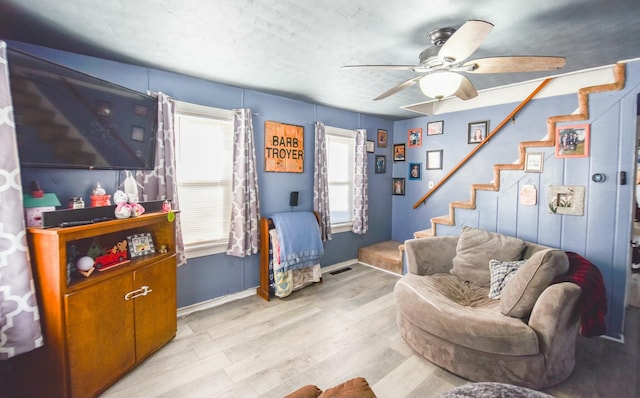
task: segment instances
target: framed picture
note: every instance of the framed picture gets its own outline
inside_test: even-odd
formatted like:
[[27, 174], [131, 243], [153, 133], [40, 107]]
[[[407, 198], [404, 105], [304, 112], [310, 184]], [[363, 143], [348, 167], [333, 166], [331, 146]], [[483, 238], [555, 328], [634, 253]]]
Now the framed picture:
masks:
[[371, 140], [367, 140], [366, 143], [366, 149], [367, 153], [374, 153], [375, 151], [375, 142]]
[[134, 104], [134, 114], [136, 115], [143, 116], [147, 115], [148, 109], [146, 106], [138, 104]]
[[579, 125], [556, 127], [556, 145], [555, 149], [556, 158], [570, 158], [587, 157], [589, 156], [590, 130], [590, 124], [583, 124]]
[[416, 128], [414, 129], [410, 129], [408, 132], [408, 146], [411, 147], [420, 147], [422, 144], [422, 129], [420, 128]]
[[128, 245], [131, 259], [132, 258], [148, 254], [155, 253], [155, 250], [152, 237], [150, 233], [145, 233], [141, 234], [137, 234], [131, 235], [127, 237]]
[[386, 148], [387, 146], [387, 131], [383, 129], [378, 129], [377, 135], [378, 145], [379, 148]]
[[557, 186], [551, 185], [548, 189], [548, 212], [554, 214], [567, 215], [584, 216], [584, 208], [585, 186]]
[[384, 155], [376, 155], [375, 158], [375, 173], [379, 174], [382, 173], [382, 174], [386, 173], [386, 156]]
[[444, 125], [444, 121], [436, 121], [434, 122], [429, 122], [427, 125], [427, 136], [434, 135], [438, 135], [443, 134]]
[[524, 172], [534, 172], [541, 173], [543, 170], [544, 153], [540, 152], [531, 153], [527, 152], [525, 156], [525, 165]]
[[426, 152], [426, 170], [435, 170], [443, 168], [443, 150], [431, 150]]
[[132, 126], [131, 137], [131, 139], [135, 141], [144, 142], [145, 132], [144, 128], [139, 126]]
[[405, 195], [405, 178], [393, 178], [393, 195]]
[[402, 144], [394, 144], [393, 149], [394, 147], [393, 156], [393, 160], [394, 162], [401, 161], [405, 161], [406, 148], [404, 143]]
[[468, 124], [468, 144], [474, 144], [482, 142], [486, 137], [488, 129], [488, 121], [481, 121], [477, 122], [473, 122]]
[[422, 164], [420, 163], [409, 163], [409, 180], [421, 180], [421, 170]]

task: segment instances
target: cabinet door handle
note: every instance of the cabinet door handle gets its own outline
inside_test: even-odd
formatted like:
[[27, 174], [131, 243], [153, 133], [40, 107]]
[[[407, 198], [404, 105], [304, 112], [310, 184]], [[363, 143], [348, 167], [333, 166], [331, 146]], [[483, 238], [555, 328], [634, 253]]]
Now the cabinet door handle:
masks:
[[152, 290], [152, 289], [147, 286], [142, 286], [142, 287], [133, 291], [126, 293], [124, 297], [125, 300], [131, 300], [141, 296], [144, 296], [153, 291]]

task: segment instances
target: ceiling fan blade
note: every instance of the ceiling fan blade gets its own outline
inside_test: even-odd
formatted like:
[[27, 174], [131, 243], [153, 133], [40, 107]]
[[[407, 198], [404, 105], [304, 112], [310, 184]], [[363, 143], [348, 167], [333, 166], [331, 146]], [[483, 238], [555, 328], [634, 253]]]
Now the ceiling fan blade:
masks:
[[365, 68], [371, 69], [388, 70], [406, 70], [415, 71], [416, 65], [345, 65], [341, 67], [342, 69]]
[[464, 76], [461, 76], [462, 78], [460, 85], [458, 89], [454, 94], [457, 97], [463, 100], [468, 100], [473, 98], [477, 96], [478, 94], [475, 88], [469, 79]]
[[493, 24], [485, 21], [477, 20], [469, 20], [458, 29], [442, 46], [438, 53], [438, 57], [442, 60], [451, 60], [451, 62], [460, 62], [469, 57], [479, 46], [493, 28]]
[[460, 69], [470, 73], [498, 73], [521, 72], [529, 72], [555, 70], [561, 68], [565, 65], [566, 61], [565, 57], [529, 56], [507, 56], [503, 57], [494, 57], [477, 59], [466, 63]]
[[380, 100], [388, 97], [396, 93], [417, 83], [423, 76], [417, 76], [402, 83], [396, 86], [375, 98], [374, 97], [374, 101]]

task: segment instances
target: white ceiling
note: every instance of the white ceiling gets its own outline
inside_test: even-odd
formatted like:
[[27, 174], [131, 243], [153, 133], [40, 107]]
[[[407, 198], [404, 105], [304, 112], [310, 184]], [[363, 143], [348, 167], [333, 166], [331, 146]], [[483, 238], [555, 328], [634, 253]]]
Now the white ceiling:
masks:
[[[418, 64], [418, 54], [430, 44], [427, 35], [431, 30], [441, 27], [459, 27], [468, 19], [487, 20], [496, 26], [470, 59], [490, 56], [513, 55], [542, 55], [567, 57], [566, 66], [555, 74], [612, 64], [624, 60], [640, 57], [640, 0], [634, 0], [243, 0], [0, 0], [0, 38], [25, 42], [124, 62], [182, 73], [223, 83], [392, 119], [410, 118], [417, 115], [400, 107], [428, 100], [416, 85], [383, 100], [373, 101], [375, 97], [416, 74], [406, 71], [344, 70], [339, 67], [346, 64]], [[478, 90], [544, 77], [549, 73], [516, 73], [510, 74], [468, 76]]]

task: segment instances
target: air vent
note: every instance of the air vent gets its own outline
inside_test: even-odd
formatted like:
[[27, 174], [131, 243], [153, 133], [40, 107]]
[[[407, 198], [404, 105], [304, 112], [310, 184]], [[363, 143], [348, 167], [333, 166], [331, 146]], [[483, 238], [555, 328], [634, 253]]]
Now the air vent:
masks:
[[335, 275], [352, 270], [352, 268], [350, 267], [345, 267], [328, 273], [332, 274], [330, 275]]

